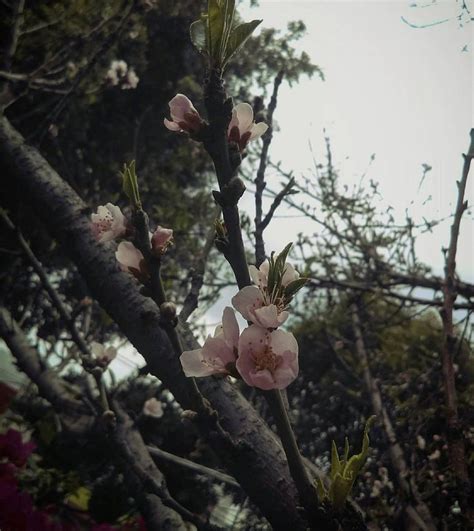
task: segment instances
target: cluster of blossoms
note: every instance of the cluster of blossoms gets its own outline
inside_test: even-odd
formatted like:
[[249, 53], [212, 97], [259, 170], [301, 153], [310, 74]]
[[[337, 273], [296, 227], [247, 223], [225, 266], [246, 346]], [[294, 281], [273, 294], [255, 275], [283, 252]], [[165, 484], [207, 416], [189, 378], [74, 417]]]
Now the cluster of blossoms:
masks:
[[220, 374], [240, 377], [249, 385], [265, 390], [286, 388], [298, 375], [298, 345], [294, 335], [278, 328], [288, 317], [287, 307], [292, 297], [305, 282], [293, 267], [282, 260], [272, 258], [261, 265], [259, 269], [254, 266], [249, 266], [249, 272], [255, 285], [245, 287], [233, 297], [232, 302], [235, 309], [251, 324], [240, 333], [234, 310], [230, 306], [224, 309], [221, 325], [217, 327], [213, 336], [209, 336], [201, 349], [183, 352], [179, 360], [187, 377], [199, 377]]
[[[97, 212], [91, 215], [92, 227], [92, 231], [97, 240], [102, 243], [128, 237], [133, 233], [133, 230], [119, 207], [110, 203], [98, 207]], [[118, 246], [115, 254], [116, 258], [119, 263], [122, 270], [132, 274], [141, 281], [146, 281], [149, 275], [145, 259], [141, 251], [130, 241], [121, 241]], [[158, 226], [154, 232], [149, 234], [152, 253], [158, 257], [164, 254], [173, 241], [173, 230]]]
[[107, 82], [112, 86], [116, 86], [120, 85], [120, 88], [124, 90], [135, 89], [139, 82], [139, 78], [132, 67], [129, 68], [127, 64], [124, 60], [113, 60], [110, 65], [106, 75]]
[[[258, 123], [254, 123], [254, 115], [252, 107], [247, 103], [240, 103], [233, 108], [231, 121], [230, 121], [227, 132], [228, 141], [238, 145], [240, 152], [243, 152], [249, 141], [255, 140], [261, 137], [268, 129], [268, 125], [262, 122]], [[184, 94], [177, 94], [169, 103], [171, 121], [165, 117], [164, 124], [170, 130], [176, 132], [185, 132], [191, 134], [198, 134], [205, 124], [205, 123], [192, 103]]]

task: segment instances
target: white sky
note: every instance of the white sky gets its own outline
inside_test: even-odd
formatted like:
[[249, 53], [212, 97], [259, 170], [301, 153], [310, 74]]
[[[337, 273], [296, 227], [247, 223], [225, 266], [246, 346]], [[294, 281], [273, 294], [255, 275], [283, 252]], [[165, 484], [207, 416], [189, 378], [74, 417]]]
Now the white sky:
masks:
[[[453, 211], [457, 190], [455, 182], [461, 176], [462, 154], [468, 148], [470, 128], [474, 126], [473, 109], [473, 63], [472, 48], [474, 24], [470, 23], [461, 28], [455, 19], [459, 12], [458, 2], [451, 0], [414, 9], [409, 1], [276, 1], [260, 0], [260, 7], [239, 9], [244, 19], [263, 18], [262, 26], [284, 28], [289, 20], [304, 20], [308, 33], [298, 44], [324, 72], [327, 81], [305, 79], [297, 86], [283, 85], [275, 117], [282, 130], [274, 140], [271, 153], [297, 174], [313, 167], [309, 142], [318, 155], [324, 153], [324, 128], [331, 140], [334, 159], [343, 183], [352, 184], [366, 170], [371, 153], [377, 155], [368, 175], [381, 183], [381, 191], [386, 201], [402, 214], [413, 200], [412, 214], [419, 219], [444, 217]], [[458, 257], [458, 271], [463, 277], [474, 280], [473, 221], [466, 218], [463, 222]], [[445, 224], [434, 235], [420, 240], [419, 255], [440, 274], [443, 265], [440, 245], [448, 243], [449, 225]], [[304, 222], [292, 221], [290, 234], [287, 219], [274, 221], [267, 234], [268, 250], [277, 250], [294, 238], [292, 234], [308, 227]], [[402, 21], [401, 16], [418, 25], [448, 19], [453, 21], [423, 29], [414, 29]], [[419, 193], [417, 191], [422, 173], [422, 162], [432, 166]], [[471, 176], [468, 192], [470, 203], [474, 203], [474, 176]], [[424, 207], [419, 206], [430, 194], [433, 199]]]
[[[324, 128], [331, 139], [334, 159], [343, 183], [353, 184], [366, 169], [372, 152], [377, 156], [368, 175], [381, 183], [381, 191], [387, 203], [392, 204], [401, 216], [413, 200], [411, 211], [415, 218], [440, 218], [452, 213], [456, 197], [456, 180], [461, 177], [462, 153], [468, 149], [470, 127], [474, 127], [473, 110], [473, 67], [472, 46], [474, 25], [470, 23], [461, 28], [456, 20], [425, 29], [413, 29], [401, 20], [402, 16], [417, 25], [445, 19], [455, 19], [459, 11], [458, 3], [453, 0], [418, 8], [410, 7], [410, 1], [278, 1], [260, 0], [260, 7], [250, 9], [247, 2], [240, 2], [239, 11], [244, 20], [263, 18], [262, 26], [284, 29], [289, 21], [302, 19], [307, 27], [307, 34], [298, 44], [324, 72], [327, 81], [303, 79], [300, 84], [291, 88], [286, 83], [282, 86], [275, 118], [282, 130], [274, 137], [270, 156], [282, 161], [287, 169], [300, 173], [312, 167], [311, 143], [316, 154], [324, 154]], [[300, 231], [314, 231], [315, 227], [302, 220], [275, 219], [266, 233], [267, 251], [279, 250]], [[449, 225], [445, 223], [431, 235], [419, 240], [418, 255], [440, 275], [443, 265], [441, 249], [449, 240]], [[474, 281], [473, 220], [463, 219], [458, 256], [458, 271], [464, 279]], [[235, 290], [224, 290], [223, 298], [207, 315], [205, 321], [214, 326], [220, 320], [223, 306], [228, 305]], [[248, 193], [241, 204], [253, 218], [253, 199]], [[424, 162], [432, 166], [419, 193], [418, 188]], [[474, 204], [474, 168], [467, 196]], [[424, 207], [419, 206], [430, 194], [433, 199]], [[461, 51], [467, 43], [468, 51]]]

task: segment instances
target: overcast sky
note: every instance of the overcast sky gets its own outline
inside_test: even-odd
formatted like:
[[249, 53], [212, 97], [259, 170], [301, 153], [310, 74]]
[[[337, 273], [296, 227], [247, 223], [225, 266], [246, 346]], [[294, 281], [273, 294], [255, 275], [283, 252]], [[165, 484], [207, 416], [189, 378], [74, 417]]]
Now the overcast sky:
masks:
[[[410, 1], [276, 1], [260, 0], [260, 8], [240, 9], [244, 19], [263, 18], [263, 26], [285, 28], [289, 20], [302, 19], [307, 27], [307, 34], [299, 44], [324, 71], [326, 81], [305, 79], [296, 87], [283, 86], [275, 118], [282, 129], [274, 141], [272, 150], [288, 169], [304, 172], [313, 165], [309, 142], [317, 153], [324, 154], [324, 128], [331, 140], [334, 158], [343, 182], [351, 184], [366, 170], [372, 152], [376, 156], [368, 175], [381, 183], [381, 191], [387, 203], [393, 205], [401, 215], [413, 200], [412, 213], [415, 217], [440, 218], [452, 213], [457, 191], [455, 181], [461, 177], [462, 153], [468, 149], [469, 131], [473, 124], [473, 23], [468, 23], [461, 27], [457, 19], [460, 1], [451, 0], [434, 4], [427, 0], [416, 7]], [[445, 224], [434, 235], [419, 241], [419, 255], [439, 273], [442, 269], [441, 242], [448, 243], [449, 224]], [[473, 217], [463, 222], [458, 260], [459, 274], [474, 280]], [[276, 220], [267, 236], [269, 250], [282, 247], [282, 234], [288, 234], [286, 240], [291, 241], [287, 220]], [[433, 167], [418, 193], [423, 162]], [[423, 29], [415, 29], [403, 21], [402, 17], [414, 25], [422, 25], [449, 19], [450, 21]], [[305, 223], [295, 221], [290, 224], [292, 232], [308, 228]], [[474, 178], [470, 179], [468, 194], [470, 202], [474, 201]], [[430, 194], [433, 200], [421, 208], [423, 202]]]

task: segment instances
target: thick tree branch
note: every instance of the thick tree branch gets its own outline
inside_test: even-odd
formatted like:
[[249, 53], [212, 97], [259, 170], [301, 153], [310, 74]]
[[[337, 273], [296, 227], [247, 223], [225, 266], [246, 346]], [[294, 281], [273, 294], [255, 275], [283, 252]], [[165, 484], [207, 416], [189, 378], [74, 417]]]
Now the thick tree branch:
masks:
[[[92, 293], [146, 360], [151, 373], [159, 377], [185, 409], [195, 409], [191, 396], [190, 381], [184, 375], [167, 337], [160, 326], [160, 316], [154, 301], [141, 295], [132, 277], [120, 271], [112, 251], [105, 245], [97, 243], [90, 228], [89, 210], [67, 183], [63, 181], [35, 149], [25, 144], [24, 140], [5, 118], [0, 121], [0, 158], [3, 164], [2, 178], [15, 183], [21, 190], [22, 201], [29, 205], [63, 246], [87, 282]], [[239, 482], [252, 500], [276, 529], [301, 529], [302, 521], [297, 509], [296, 494], [281, 448], [273, 434], [233, 385], [224, 379], [206, 378], [198, 386], [218, 413], [222, 424], [236, 445], [232, 448], [206, 425], [199, 424], [201, 431], [221, 458], [226, 468]], [[186, 348], [196, 348], [188, 334]]]
[[6, 308], [0, 307], [0, 336], [5, 342], [16, 360], [18, 366], [38, 388], [39, 394], [49, 402], [62, 416], [66, 428], [70, 431], [77, 434], [83, 434], [89, 431], [94, 422], [94, 418], [90, 414], [90, 409], [69, 391], [64, 383], [54, 372], [43, 365], [37, 352], [29, 343], [23, 332]]

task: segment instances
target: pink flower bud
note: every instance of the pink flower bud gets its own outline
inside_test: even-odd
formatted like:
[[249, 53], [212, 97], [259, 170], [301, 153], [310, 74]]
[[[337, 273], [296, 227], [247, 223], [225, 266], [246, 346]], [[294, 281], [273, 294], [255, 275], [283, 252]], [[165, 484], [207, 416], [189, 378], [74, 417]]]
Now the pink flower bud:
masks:
[[166, 251], [169, 245], [173, 244], [173, 230], [158, 226], [154, 233], [152, 234], [151, 239], [151, 244], [153, 253], [157, 256], [163, 255]]
[[256, 124], [254, 121], [254, 116], [252, 107], [247, 103], [240, 103], [233, 108], [231, 120], [228, 127], [228, 141], [237, 143], [239, 147], [240, 153], [244, 150], [249, 141], [255, 140], [261, 137], [268, 129], [268, 125], [262, 122]]
[[162, 405], [160, 401], [153, 397], [149, 399], [144, 403], [143, 410], [144, 415], [156, 418], [161, 418], [163, 415], [163, 410]]
[[164, 125], [171, 131], [179, 132], [198, 133], [204, 123], [198, 112], [194, 107], [191, 101], [184, 94], [177, 94], [169, 103], [171, 121], [166, 118], [164, 120]]

